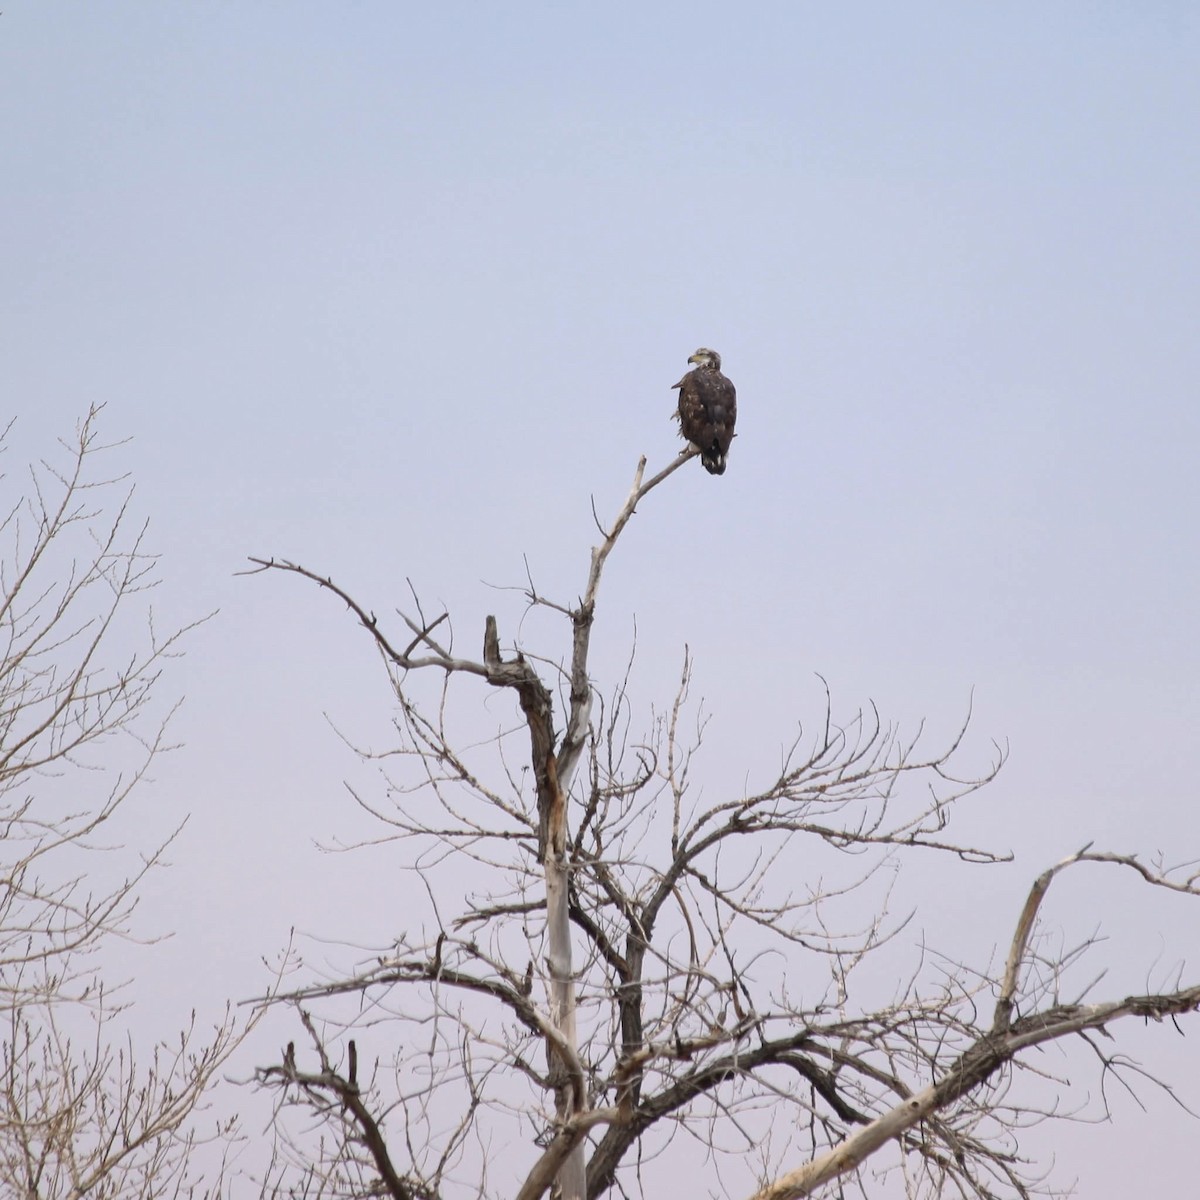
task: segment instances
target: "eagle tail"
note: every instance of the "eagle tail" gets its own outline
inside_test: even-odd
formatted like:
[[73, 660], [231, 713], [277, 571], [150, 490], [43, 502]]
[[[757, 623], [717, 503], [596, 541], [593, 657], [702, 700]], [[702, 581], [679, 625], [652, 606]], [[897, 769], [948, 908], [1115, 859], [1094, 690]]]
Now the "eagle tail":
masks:
[[726, 456], [714, 447], [711, 451], [702, 451], [701, 456], [702, 464], [709, 473], [715, 475], [722, 475], [726, 468]]

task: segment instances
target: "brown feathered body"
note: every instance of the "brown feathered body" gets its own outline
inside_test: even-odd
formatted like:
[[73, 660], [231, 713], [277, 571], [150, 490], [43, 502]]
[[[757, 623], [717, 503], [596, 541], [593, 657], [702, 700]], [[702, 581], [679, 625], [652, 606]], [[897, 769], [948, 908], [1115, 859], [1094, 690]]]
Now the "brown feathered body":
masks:
[[680, 391], [676, 415], [679, 421], [681, 435], [699, 450], [703, 465], [711, 474], [720, 475], [725, 471], [736, 420], [736, 391], [732, 382], [722, 373], [720, 356], [714, 351], [702, 347], [688, 359], [697, 365], [673, 386]]

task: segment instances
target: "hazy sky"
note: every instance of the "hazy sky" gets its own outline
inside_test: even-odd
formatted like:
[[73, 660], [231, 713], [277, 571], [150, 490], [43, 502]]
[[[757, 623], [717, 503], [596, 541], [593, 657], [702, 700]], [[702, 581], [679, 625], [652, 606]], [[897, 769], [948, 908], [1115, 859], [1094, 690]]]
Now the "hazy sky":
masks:
[[[723, 479], [690, 465], [645, 503], [612, 559], [601, 600], [596, 665], [602, 683], [619, 677], [637, 624], [636, 694], [644, 705], [669, 699], [687, 643], [712, 723], [704, 786], [715, 793], [769, 773], [798, 721], [820, 716], [819, 671], [844, 714], [873, 698], [885, 715], [948, 737], [974, 698], [971, 753], [985, 761], [992, 738], [1012, 748], [1000, 780], [961, 814], [961, 836], [1017, 853], [1013, 866], [906, 880], [900, 897], [922, 907], [911, 932], [976, 963], [1005, 944], [1031, 878], [1081, 844], [1178, 860], [1200, 856], [1196, 772], [1200, 663], [1196, 456], [1200, 430], [1200, 23], [1189, 3], [909, 4], [37, 4], [17, 1], [0, 14], [0, 407], [19, 416], [8, 466], [44, 453], [93, 403], [101, 403], [163, 562], [158, 619], [178, 623], [218, 608], [163, 685], [188, 699], [175, 728], [185, 747], [161, 763], [124, 832], [144, 845], [189, 812], [192, 821], [140, 911], [147, 932], [178, 931], [172, 942], [132, 957], [149, 1020], [174, 1029], [189, 1009], [254, 995], [291, 925], [331, 939], [386, 938], [406, 885], [384, 856], [323, 856], [312, 845], [363, 828], [341, 783], [358, 768], [323, 716], [362, 742], [385, 742], [390, 698], [376, 659], [339, 604], [288, 578], [235, 576], [249, 553], [291, 557], [334, 577], [382, 615], [418, 592], [453, 609], [464, 646], [476, 647], [487, 611], [515, 638], [520, 600], [487, 587], [525, 581], [567, 602], [582, 589], [592, 531], [590, 507], [615, 512], [641, 453], [662, 466], [677, 452], [670, 388], [698, 344], [717, 347], [739, 391], [739, 434]], [[1081, 871], [1046, 908], [1068, 944], [1102, 927], [1090, 974], [1116, 962], [1098, 997], [1162, 984], [1191, 950], [1186, 980], [1199, 978], [1200, 906], [1142, 894], [1128, 879]], [[1194, 1191], [1194, 1126], [1147, 1089], [1148, 1114], [1117, 1095], [1118, 1129], [1058, 1128], [1028, 1146], [1098, 1200]], [[1200, 1103], [1195, 1021], [1191, 1037], [1118, 1029]], [[526, 628], [553, 655], [565, 645], [548, 622]]]

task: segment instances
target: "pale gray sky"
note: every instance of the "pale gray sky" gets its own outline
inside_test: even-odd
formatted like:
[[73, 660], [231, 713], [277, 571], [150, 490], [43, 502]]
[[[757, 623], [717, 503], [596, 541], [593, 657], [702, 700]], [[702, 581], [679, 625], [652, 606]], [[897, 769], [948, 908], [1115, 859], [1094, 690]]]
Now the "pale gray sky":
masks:
[[[1200, 25], [1189, 3], [813, 5], [801, 4], [33, 4], [17, 0], [0, 14], [0, 405], [19, 416], [10, 462], [38, 453], [101, 402], [163, 559], [160, 619], [178, 622], [219, 607], [167, 684], [188, 697], [177, 728], [185, 743], [138, 802], [150, 832], [193, 818], [140, 915], [150, 929], [179, 931], [135, 966], [151, 1019], [173, 1028], [188, 1008], [252, 994], [291, 925], [333, 938], [386, 937], [405, 885], [384, 862], [318, 855], [311, 844], [358, 826], [341, 782], [356, 766], [321, 716], [368, 742], [386, 734], [389, 695], [372, 653], [337, 604], [282, 578], [235, 578], [248, 553], [293, 557], [336, 578], [381, 614], [407, 598], [406, 578], [453, 609], [470, 646], [491, 610], [515, 633], [520, 604], [483, 586], [524, 582], [523, 554], [543, 590], [568, 600], [581, 589], [591, 536], [590, 497], [607, 514], [624, 498], [639, 453], [661, 466], [677, 451], [670, 389], [697, 344], [716, 346], [739, 390], [739, 435], [723, 479], [688, 468], [645, 505], [613, 558], [601, 602], [597, 667], [604, 683], [622, 670], [636, 613], [641, 701], [668, 700], [687, 643], [712, 721], [706, 788], [731, 786], [774, 765], [797, 720], [818, 715], [820, 671], [843, 712], [874, 698], [884, 714], [949, 735], [974, 693], [974, 752], [1007, 740], [1013, 757], [997, 783], [962, 813], [962, 835], [1016, 851], [1014, 866], [905, 880], [903, 897], [922, 906], [913, 934], [977, 962], [1006, 939], [1031, 878], [1079, 845], [1182, 859], [1200, 855], [1194, 752], [1200, 724], [1196, 457], [1200, 368]], [[1191, 1193], [1193, 1127], [1150, 1092], [1148, 1116], [1121, 1100], [1118, 1130], [1068, 1128], [1029, 1142], [1088, 1198]], [[1102, 992], [1158, 983], [1196, 946], [1200, 907], [1142, 895], [1125, 880], [1079, 876], [1048, 907], [1070, 942], [1100, 926], [1113, 936], [1092, 962], [1122, 959]], [[1146, 1047], [1184, 1086], [1200, 1072], [1195, 1047], [1165, 1028]], [[975, 903], [946, 897], [968, 883]]]

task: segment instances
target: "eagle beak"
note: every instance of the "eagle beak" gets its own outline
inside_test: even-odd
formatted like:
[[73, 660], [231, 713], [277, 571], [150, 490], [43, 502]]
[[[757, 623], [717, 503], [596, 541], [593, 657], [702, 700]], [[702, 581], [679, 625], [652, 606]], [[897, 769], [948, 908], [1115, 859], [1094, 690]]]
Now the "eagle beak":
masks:
[[702, 361], [701, 356], [697, 354], [694, 354], [689, 357], [687, 361], [692, 364], [698, 364]]

